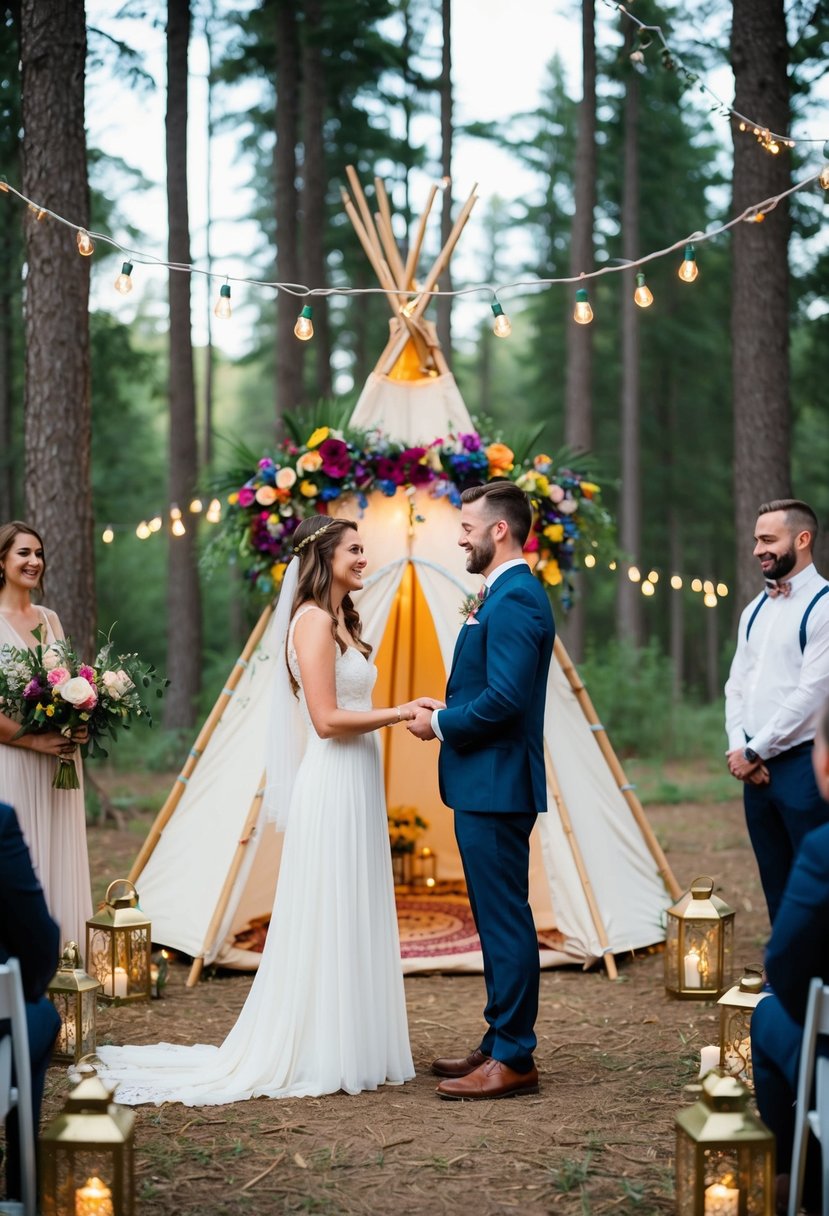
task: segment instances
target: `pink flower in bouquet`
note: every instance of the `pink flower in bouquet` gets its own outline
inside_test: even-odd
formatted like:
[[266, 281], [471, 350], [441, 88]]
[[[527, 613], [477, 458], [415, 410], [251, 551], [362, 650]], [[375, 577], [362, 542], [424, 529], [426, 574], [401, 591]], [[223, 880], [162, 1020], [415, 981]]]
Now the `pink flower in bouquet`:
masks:
[[102, 683], [107, 693], [112, 700], [117, 701], [121, 699], [133, 686], [133, 682], [123, 669], [119, 669], [116, 671], [104, 671], [102, 678]]
[[80, 664], [78, 671], [78, 675], [93, 684], [96, 682], [96, 674], [93, 668], [85, 664]]
[[550, 485], [549, 494], [549, 499], [555, 504], [560, 503], [565, 497], [565, 492], [562, 487], [556, 484]]
[[48, 672], [47, 678], [49, 685], [55, 688], [59, 688], [71, 679], [71, 674], [66, 668], [58, 666]]
[[58, 688], [62, 699], [77, 708], [83, 710], [93, 709], [97, 703], [98, 698], [96, 690], [86, 678], [80, 676], [69, 679]]
[[238, 505], [241, 507], [246, 508], [252, 505], [255, 500], [255, 492], [250, 486], [243, 486], [238, 493]]
[[44, 669], [49, 672], [56, 668], [60, 661], [60, 657], [58, 653], [52, 646], [46, 648], [43, 652], [42, 660]]
[[319, 452], [322, 458], [322, 469], [325, 474], [332, 477], [341, 478], [347, 474], [352, 464], [347, 445], [341, 440], [328, 438], [320, 445]]
[[277, 491], [273, 486], [267, 485], [263, 485], [257, 489], [255, 496], [256, 502], [263, 506], [270, 506], [277, 498]]

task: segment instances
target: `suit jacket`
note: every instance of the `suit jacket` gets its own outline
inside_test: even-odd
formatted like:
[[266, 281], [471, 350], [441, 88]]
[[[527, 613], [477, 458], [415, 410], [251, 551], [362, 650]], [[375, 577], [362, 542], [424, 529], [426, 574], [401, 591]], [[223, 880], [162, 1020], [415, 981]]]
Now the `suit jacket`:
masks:
[[42, 997], [55, 973], [59, 957], [59, 927], [50, 916], [41, 886], [34, 872], [28, 849], [12, 807], [0, 801], [0, 964], [12, 957], [20, 959], [25, 1001], [32, 1003]]
[[475, 616], [476, 624], [464, 624], [458, 637], [446, 694], [447, 707], [439, 712], [438, 724], [443, 737], [439, 761], [440, 792], [445, 803], [460, 811], [542, 812], [547, 810], [547, 790], [543, 743], [543, 729], [549, 664], [556, 630], [547, 594], [527, 566], [513, 566], [498, 577]]
[[780, 907], [777, 913], [766, 956], [766, 970], [774, 992], [789, 1015], [800, 1024], [804, 1023], [810, 980], [819, 975], [825, 984], [829, 982], [829, 824], [815, 829], [804, 837], [788, 880]]

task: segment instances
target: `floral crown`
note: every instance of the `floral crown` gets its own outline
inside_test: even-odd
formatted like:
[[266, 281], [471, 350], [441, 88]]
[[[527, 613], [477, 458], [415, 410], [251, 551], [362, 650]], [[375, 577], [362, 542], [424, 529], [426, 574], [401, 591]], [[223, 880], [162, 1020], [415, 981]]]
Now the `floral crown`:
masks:
[[306, 537], [295, 546], [293, 551], [297, 556], [306, 545], [315, 541], [333, 526], [334, 520], [323, 525], [313, 533]]

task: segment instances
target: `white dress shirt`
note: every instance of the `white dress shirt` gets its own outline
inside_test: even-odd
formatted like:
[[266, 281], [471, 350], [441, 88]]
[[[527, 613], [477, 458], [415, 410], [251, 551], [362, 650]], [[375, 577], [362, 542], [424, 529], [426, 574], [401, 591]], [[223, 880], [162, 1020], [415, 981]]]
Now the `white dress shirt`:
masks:
[[[529, 565], [524, 558], [518, 559], [511, 559], [502, 563], [490, 572], [486, 578], [484, 584], [489, 592], [497, 579], [505, 572], [511, 568], [518, 565]], [[438, 739], [443, 743], [443, 736], [439, 728], [438, 719], [440, 710], [434, 710], [432, 714], [431, 723], [432, 730]]]
[[740, 618], [737, 647], [725, 687], [727, 733], [729, 750], [742, 749], [748, 744], [763, 759], [770, 759], [799, 744], [814, 739], [822, 709], [829, 698], [829, 593], [819, 600], [808, 617], [805, 650], [800, 649], [800, 626], [808, 606], [826, 582], [811, 563], [791, 579], [791, 595], [769, 598], [758, 611], [746, 640], [746, 628], [763, 596], [756, 597], [744, 610]]

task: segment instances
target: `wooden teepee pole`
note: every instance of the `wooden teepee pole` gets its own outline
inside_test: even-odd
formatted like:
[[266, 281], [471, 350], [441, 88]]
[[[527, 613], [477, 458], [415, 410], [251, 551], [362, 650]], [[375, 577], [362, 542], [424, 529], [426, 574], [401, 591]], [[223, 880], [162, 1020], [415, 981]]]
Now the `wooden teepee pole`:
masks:
[[413, 286], [415, 274], [429, 215], [439, 187], [434, 183], [430, 190], [424, 210], [420, 218], [414, 240], [410, 248], [404, 271], [406, 288], [410, 290]]
[[273, 604], [269, 604], [263, 611], [252, 632], [240, 656], [236, 661], [215, 704], [204, 723], [179, 775], [157, 816], [129, 874], [129, 880], [135, 883], [146, 865], [161, 837], [164, 828], [172, 816], [183, 794], [190, 777], [234, 693], [243, 671], [247, 668], [250, 658], [264, 633], [273, 611]]
[[678, 900], [682, 894], [682, 890], [655, 835], [633, 786], [628, 782], [623, 768], [615, 752], [587, 691], [561, 640], [555, 637], [554, 654], [572, 689], [618, 787], [623, 794], [642, 835], [657, 866], [658, 871], [672, 899]]
[[395, 279], [397, 285], [405, 292], [408, 287], [405, 275], [405, 269], [400, 252], [394, 237], [390, 205], [386, 188], [381, 178], [375, 177], [374, 182], [381, 220], [377, 225], [378, 231], [386, 252], [387, 260]]
[[574, 862], [581, 881], [583, 890], [603, 954], [603, 958], [609, 978], [616, 979], [618, 974], [614, 958], [593, 889], [576, 836], [573, 830], [571, 818], [562, 794], [549, 749], [545, 741], [544, 749], [547, 777], [558, 811], [563, 830], [570, 846]]
[[201, 954], [194, 958], [187, 981], [187, 987], [193, 987], [197, 983], [203, 967], [205, 957], [212, 949], [223, 919], [248, 846], [253, 836], [263, 797], [267, 773], [263, 772], [260, 784], [252, 802], [240, 837], [212, 917], [207, 929]]

